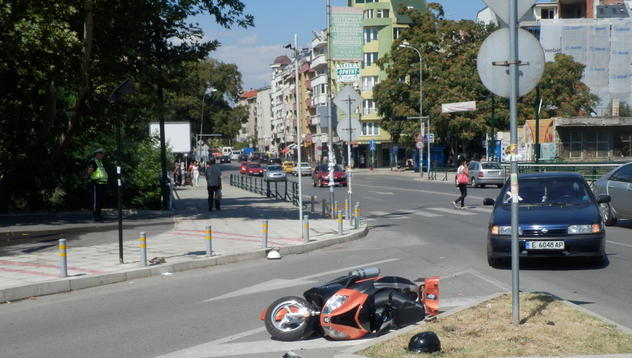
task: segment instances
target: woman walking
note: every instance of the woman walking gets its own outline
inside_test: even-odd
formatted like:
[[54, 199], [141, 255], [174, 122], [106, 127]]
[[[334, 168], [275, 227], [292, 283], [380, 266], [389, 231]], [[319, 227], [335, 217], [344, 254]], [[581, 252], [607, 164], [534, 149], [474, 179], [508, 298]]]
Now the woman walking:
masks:
[[[467, 186], [469, 182], [469, 172], [467, 160], [462, 159], [456, 173], [456, 184], [459, 189], [460, 193], [460, 197], [453, 201], [453, 206], [457, 209], [465, 209], [464, 202], [465, 198], [467, 195]], [[460, 207], [457, 205], [460, 200]]]
[[193, 180], [194, 185], [197, 187], [199, 182], [199, 167], [197, 161], [194, 161], [191, 168]]

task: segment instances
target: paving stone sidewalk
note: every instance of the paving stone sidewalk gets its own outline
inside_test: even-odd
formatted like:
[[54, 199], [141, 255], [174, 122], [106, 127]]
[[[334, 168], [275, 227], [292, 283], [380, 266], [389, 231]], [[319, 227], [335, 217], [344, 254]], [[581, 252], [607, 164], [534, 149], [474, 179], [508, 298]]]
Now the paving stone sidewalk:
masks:
[[[166, 262], [146, 269], [141, 266], [138, 240], [124, 240], [124, 264], [119, 263], [118, 237], [115, 233], [107, 243], [93, 246], [73, 247], [69, 241], [67, 257], [69, 279], [59, 279], [59, 253], [53, 242], [48, 248], [26, 252], [13, 252], [8, 256], [0, 256], [0, 302], [40, 294], [55, 293], [59, 288], [47, 290], [46, 287], [58, 286], [63, 281], [61, 292], [73, 289], [71, 281], [94, 276], [103, 284], [119, 280], [106, 276], [115, 273], [134, 273], [133, 277], [145, 277], [173, 270], [177, 264], [181, 269], [203, 267], [250, 258], [266, 256], [262, 245], [262, 221], [268, 219], [268, 247], [285, 248], [284, 252], [301, 252], [319, 242], [332, 241], [343, 238], [363, 236], [366, 232], [366, 226], [362, 224], [359, 230], [353, 230], [348, 221], [344, 221], [344, 236], [337, 234], [337, 221], [322, 217], [317, 213], [303, 212], [310, 215], [310, 243], [305, 243], [302, 239], [298, 208], [286, 202], [275, 201], [225, 184], [223, 188], [222, 211], [208, 211], [206, 186], [177, 188], [177, 197], [174, 202], [173, 229], [147, 239], [147, 259], [163, 258]], [[206, 254], [206, 243], [204, 231], [207, 224], [212, 226], [212, 244], [214, 255], [211, 259]], [[86, 287], [97, 285], [93, 282], [80, 284]], [[18, 294], [19, 288], [26, 286], [30, 287]]]

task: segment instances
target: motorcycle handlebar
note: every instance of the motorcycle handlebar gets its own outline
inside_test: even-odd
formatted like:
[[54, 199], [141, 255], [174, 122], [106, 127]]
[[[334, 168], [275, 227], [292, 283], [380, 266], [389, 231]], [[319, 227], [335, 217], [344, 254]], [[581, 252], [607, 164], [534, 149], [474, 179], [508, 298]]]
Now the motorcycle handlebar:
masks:
[[359, 269], [349, 272], [349, 275], [362, 279], [371, 277], [375, 277], [379, 275], [380, 273], [380, 269], [376, 267], [368, 267], [370, 268]]

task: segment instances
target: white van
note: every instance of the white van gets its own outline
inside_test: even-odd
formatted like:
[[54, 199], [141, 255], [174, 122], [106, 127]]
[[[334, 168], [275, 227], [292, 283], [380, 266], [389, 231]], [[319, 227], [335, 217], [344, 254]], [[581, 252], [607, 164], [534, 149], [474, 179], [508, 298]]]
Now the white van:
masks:
[[222, 150], [222, 155], [231, 157], [233, 152], [232, 147], [223, 147]]
[[234, 150], [232, 153], [231, 159], [237, 161], [241, 155], [242, 153], [242, 151], [240, 150]]

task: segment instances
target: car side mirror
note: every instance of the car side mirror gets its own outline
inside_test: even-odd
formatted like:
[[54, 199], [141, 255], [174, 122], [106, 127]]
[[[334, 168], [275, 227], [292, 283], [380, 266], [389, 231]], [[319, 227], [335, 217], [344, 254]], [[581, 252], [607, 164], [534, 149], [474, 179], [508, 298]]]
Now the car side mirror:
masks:
[[490, 198], [485, 198], [483, 202], [484, 205], [487, 206], [491, 206], [495, 205], [495, 200]]
[[611, 196], [609, 195], [599, 195], [597, 199], [597, 201], [599, 204], [603, 204], [611, 202]]

